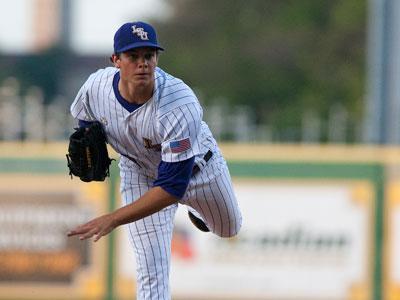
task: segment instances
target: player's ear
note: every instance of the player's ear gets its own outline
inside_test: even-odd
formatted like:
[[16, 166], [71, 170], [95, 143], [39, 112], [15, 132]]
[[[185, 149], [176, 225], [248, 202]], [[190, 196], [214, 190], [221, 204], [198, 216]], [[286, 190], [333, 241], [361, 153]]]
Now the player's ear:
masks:
[[110, 58], [111, 62], [113, 63], [114, 67], [118, 68], [120, 67], [119, 63], [120, 59], [120, 55], [118, 54], [112, 54]]

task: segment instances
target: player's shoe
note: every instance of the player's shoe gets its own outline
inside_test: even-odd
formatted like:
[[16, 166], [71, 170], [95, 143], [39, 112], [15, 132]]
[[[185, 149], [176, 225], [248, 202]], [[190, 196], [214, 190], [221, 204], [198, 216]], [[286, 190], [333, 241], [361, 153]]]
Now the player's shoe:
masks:
[[189, 218], [194, 225], [195, 226], [201, 231], [205, 232], [209, 232], [210, 231], [206, 224], [205, 225], [204, 221], [194, 215], [192, 212], [188, 211], [188, 214]]

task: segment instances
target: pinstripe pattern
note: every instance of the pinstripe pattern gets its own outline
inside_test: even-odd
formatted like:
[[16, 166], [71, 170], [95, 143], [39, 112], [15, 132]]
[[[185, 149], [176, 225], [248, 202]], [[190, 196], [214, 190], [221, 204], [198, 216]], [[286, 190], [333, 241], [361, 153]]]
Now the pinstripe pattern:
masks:
[[[125, 226], [129, 233], [129, 237], [130, 241], [133, 246], [136, 256], [138, 280], [137, 299], [170, 299], [169, 282], [170, 263], [171, 253], [170, 254], [173, 226], [173, 220], [178, 204], [168, 207], [148, 217]], [[124, 206], [125, 205], [132, 203], [133, 199], [137, 199], [147, 191], [152, 185], [152, 181], [146, 176], [138, 174], [135, 172], [127, 172], [121, 178], [121, 193]]]
[[221, 155], [209, 161], [200, 174], [196, 174], [190, 183], [185, 195], [181, 202], [195, 209], [207, 225], [208, 228], [215, 234], [222, 237], [230, 237], [236, 235], [240, 229], [242, 220], [238, 204], [235, 196], [233, 190], [230, 174], [225, 162]]
[[[204, 221], [213, 233], [222, 237], [229, 237], [238, 233], [241, 225], [241, 216], [226, 163], [206, 123], [202, 121], [203, 111], [194, 93], [185, 83], [157, 68], [155, 75], [155, 90], [152, 98], [131, 114], [118, 102], [113, 89], [113, 78], [118, 70], [114, 68], [106, 68], [98, 71], [90, 76], [78, 93], [71, 107], [71, 113], [75, 118], [85, 120], [98, 120], [103, 123], [109, 144], [121, 155], [119, 164], [121, 181], [120, 189], [124, 205], [130, 204], [149, 190], [157, 176], [158, 166], [161, 160], [168, 162], [175, 162], [184, 160], [194, 156], [200, 171], [191, 178], [185, 195], [179, 202], [193, 208]], [[143, 219], [125, 226], [135, 253], [137, 262], [137, 299], [141, 300], [170, 299], [169, 279], [173, 222], [178, 203]], [[172, 151], [170, 143], [189, 138], [191, 148], [184, 151]], [[211, 160], [204, 164], [203, 156], [210, 149], [213, 153]]]

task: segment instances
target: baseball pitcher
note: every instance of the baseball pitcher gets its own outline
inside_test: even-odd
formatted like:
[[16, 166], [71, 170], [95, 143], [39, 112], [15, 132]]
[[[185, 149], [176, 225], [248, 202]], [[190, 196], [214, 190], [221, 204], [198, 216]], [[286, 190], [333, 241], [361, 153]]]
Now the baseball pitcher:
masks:
[[171, 299], [169, 284], [170, 258], [174, 216], [179, 204], [187, 206], [189, 218], [198, 229], [224, 237], [234, 237], [239, 231], [242, 221], [227, 165], [208, 126], [202, 119], [203, 111], [193, 90], [181, 80], [157, 67], [159, 54], [163, 49], [158, 43], [155, 30], [151, 25], [143, 22], [133, 22], [122, 25], [114, 35], [114, 52], [110, 58], [114, 66], [101, 69], [89, 76], [79, 91], [71, 107], [72, 116], [79, 121], [79, 128], [71, 137], [67, 158], [71, 173], [85, 181], [102, 180], [108, 175], [108, 167], [111, 161], [108, 157], [105, 143], [109, 143], [120, 156], [119, 165], [121, 182], [120, 189], [123, 205], [115, 211], [92, 220], [71, 230], [67, 235], [84, 239], [93, 238], [95, 242], [120, 225], [126, 225], [137, 262], [137, 299]]

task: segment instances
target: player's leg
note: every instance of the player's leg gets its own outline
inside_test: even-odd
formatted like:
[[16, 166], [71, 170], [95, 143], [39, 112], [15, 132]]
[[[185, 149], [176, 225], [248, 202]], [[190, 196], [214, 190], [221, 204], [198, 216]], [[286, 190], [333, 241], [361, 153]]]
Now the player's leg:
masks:
[[[143, 219], [126, 225], [127, 232], [135, 253], [137, 266], [137, 300], [170, 299], [169, 276], [170, 269], [171, 243], [173, 227], [173, 219], [178, 205], [172, 205], [154, 214]], [[128, 204], [137, 199], [147, 191], [150, 187], [151, 183], [147, 177], [133, 173], [125, 174], [121, 182], [121, 192], [124, 205]]]
[[[196, 211], [190, 210], [195, 216], [201, 218], [209, 229], [212, 232], [222, 237], [231, 237], [235, 235], [239, 232], [241, 226], [242, 220], [241, 214], [236, 197], [234, 193], [230, 175], [226, 165], [219, 165], [218, 172], [211, 167], [203, 170], [202, 175], [202, 180], [199, 180], [195, 188], [189, 188], [187, 192], [187, 199], [184, 199], [184, 203]], [[212, 172], [213, 172], [219, 173], [215, 178]], [[209, 181], [208, 178], [214, 178]]]

